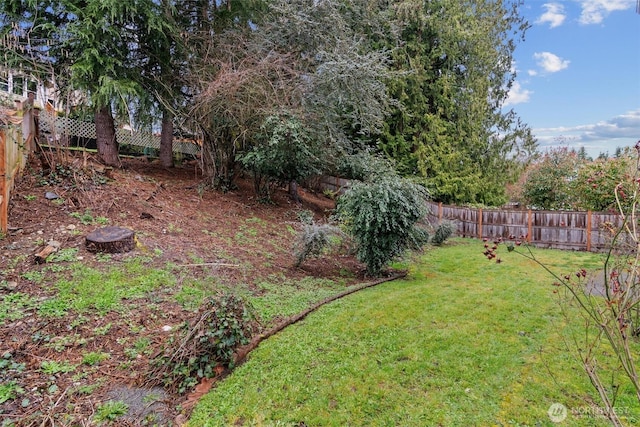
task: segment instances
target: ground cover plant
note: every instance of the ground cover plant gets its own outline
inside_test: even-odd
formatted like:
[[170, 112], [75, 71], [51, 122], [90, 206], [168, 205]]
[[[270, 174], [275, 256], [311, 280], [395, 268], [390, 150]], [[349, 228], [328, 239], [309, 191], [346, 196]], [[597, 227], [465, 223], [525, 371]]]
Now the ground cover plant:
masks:
[[[565, 415], [564, 425], [581, 426], [608, 425], [596, 394], [584, 373], [581, 363], [567, 348], [568, 340], [583, 333], [582, 328], [566, 321], [563, 310], [578, 311], [559, 303], [563, 297], [550, 276], [533, 261], [507, 251], [501, 254], [502, 263], [488, 262], [481, 254], [482, 243], [456, 240], [443, 246], [430, 250], [411, 270], [407, 279], [388, 283], [355, 294], [324, 307], [299, 324], [276, 335], [253, 352], [248, 360], [200, 401], [188, 426], [239, 425], [371, 425], [556, 425], [552, 417]], [[537, 258], [555, 272], [571, 272], [583, 268], [590, 270], [601, 266], [601, 255], [536, 249]], [[631, 385], [620, 379], [616, 407], [625, 425], [636, 425], [640, 420], [640, 410]], [[605, 350], [597, 355], [604, 364], [616, 356]]]

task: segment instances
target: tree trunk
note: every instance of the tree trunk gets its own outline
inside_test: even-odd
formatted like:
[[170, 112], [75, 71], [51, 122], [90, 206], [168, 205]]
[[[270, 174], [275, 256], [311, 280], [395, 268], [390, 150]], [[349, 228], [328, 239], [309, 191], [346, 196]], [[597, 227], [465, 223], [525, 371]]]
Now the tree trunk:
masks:
[[119, 167], [120, 163], [118, 154], [119, 148], [116, 137], [114, 121], [109, 107], [102, 107], [95, 111], [94, 117], [96, 128], [96, 139], [98, 154], [98, 156], [105, 165]]
[[166, 111], [163, 113], [160, 146], [160, 159], [162, 166], [169, 168], [174, 167], [173, 158], [173, 152], [172, 148], [173, 142], [173, 116], [170, 112]]
[[297, 203], [301, 203], [301, 199], [298, 192], [298, 185], [296, 181], [292, 179], [289, 183], [289, 195], [293, 201]]

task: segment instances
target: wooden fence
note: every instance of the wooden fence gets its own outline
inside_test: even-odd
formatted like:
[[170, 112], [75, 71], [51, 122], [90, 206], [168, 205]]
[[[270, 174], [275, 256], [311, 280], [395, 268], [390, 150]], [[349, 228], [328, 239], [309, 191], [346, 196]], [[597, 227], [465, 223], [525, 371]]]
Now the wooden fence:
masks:
[[8, 228], [8, 206], [10, 199], [10, 194], [16, 179], [25, 167], [30, 144], [29, 140], [23, 142], [22, 129], [20, 125], [0, 123], [0, 232], [4, 234]]
[[323, 175], [323, 176], [318, 177], [314, 183], [312, 183], [312, 186], [322, 191], [326, 190], [336, 195], [340, 195], [344, 193], [349, 187], [350, 181], [339, 177]]
[[[619, 214], [600, 212], [519, 210], [515, 209], [481, 209], [452, 206], [434, 202], [427, 202], [430, 211], [428, 218], [433, 225], [444, 219], [453, 220], [457, 228], [456, 234], [463, 237], [484, 238], [499, 238], [508, 239], [512, 237], [523, 240], [536, 247], [589, 251], [596, 252], [608, 249], [613, 235], [611, 231], [621, 226], [622, 219]], [[350, 181], [332, 176], [323, 176], [313, 183], [314, 188], [321, 190], [329, 190], [334, 193], [342, 194], [350, 187]]]
[[485, 209], [466, 208], [444, 205], [440, 203], [429, 202], [430, 214], [430, 221], [436, 222], [446, 219], [453, 220], [457, 227], [457, 235], [465, 237], [488, 238], [496, 238], [501, 237], [505, 239], [512, 237], [525, 241], [534, 246], [539, 247], [578, 250], [598, 252], [607, 249], [612, 237], [611, 229], [621, 225], [621, 218], [618, 214], [599, 212], [513, 210]]

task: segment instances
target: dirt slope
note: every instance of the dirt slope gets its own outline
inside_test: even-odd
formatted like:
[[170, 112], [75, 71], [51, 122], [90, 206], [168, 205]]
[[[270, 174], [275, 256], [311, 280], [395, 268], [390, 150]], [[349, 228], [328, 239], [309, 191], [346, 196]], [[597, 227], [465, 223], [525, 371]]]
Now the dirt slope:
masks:
[[[294, 268], [291, 247], [298, 221], [297, 210], [312, 210], [317, 218], [328, 215], [334, 203], [323, 196], [302, 191], [303, 205], [292, 204], [284, 190], [276, 194], [272, 205], [261, 204], [255, 199], [250, 179], [238, 179], [238, 189], [225, 193], [202, 190], [202, 177], [194, 164], [167, 170], [144, 159], [126, 160], [121, 171], [87, 167], [82, 174], [83, 161], [79, 158], [73, 167], [57, 168], [54, 175], [42, 175], [36, 164], [30, 167], [13, 192], [9, 218], [10, 232], [0, 242], [0, 303], [12, 301], [11, 311], [23, 303], [18, 296], [29, 295], [32, 301], [43, 301], [53, 296], [52, 284], [65, 274], [63, 266], [55, 270], [52, 263], [36, 264], [34, 255], [52, 241], [58, 242], [61, 249], [77, 248], [75, 257], [87, 266], [103, 269], [132, 257], [147, 257], [153, 265], [166, 266], [169, 262], [188, 270], [178, 280], [214, 277], [229, 288], [240, 285], [250, 288], [264, 278], [300, 279], [307, 276], [341, 279], [346, 285], [361, 281], [362, 266], [349, 256], [339, 255], [309, 261], [300, 268]], [[103, 402], [116, 395], [133, 394], [142, 403], [139, 390], [130, 388], [144, 383], [143, 374], [151, 356], [166, 338], [162, 327], [187, 321], [193, 314], [168, 297], [169, 291], [152, 297], [148, 304], [139, 303], [125, 315], [114, 310], [101, 316], [68, 314], [59, 318], [38, 316], [33, 303], [25, 304], [20, 316], [0, 322], [0, 421], [23, 425], [92, 425], [89, 421]], [[133, 252], [106, 257], [87, 252], [84, 239], [88, 233], [106, 224], [131, 228], [136, 232], [137, 246]], [[105, 352], [110, 356], [94, 368], [43, 372], [42, 362], [58, 361], [83, 367], [83, 356], [89, 352]], [[156, 413], [165, 415], [154, 420], [161, 425], [175, 418], [177, 406], [186, 397], [156, 392]], [[147, 349], [132, 357], [131, 348], [138, 342], [147, 342]], [[128, 425], [142, 425], [145, 415], [152, 426], [148, 413], [141, 413], [140, 418], [127, 420]], [[13, 399], [3, 399], [3, 384], [13, 387]]]

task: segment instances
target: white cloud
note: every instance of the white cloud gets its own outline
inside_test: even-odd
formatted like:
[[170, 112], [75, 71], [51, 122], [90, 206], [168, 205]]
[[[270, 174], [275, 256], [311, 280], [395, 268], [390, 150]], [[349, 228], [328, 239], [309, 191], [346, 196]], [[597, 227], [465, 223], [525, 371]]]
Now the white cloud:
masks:
[[580, 14], [579, 22], [586, 25], [593, 24], [600, 24], [611, 12], [631, 9], [636, 5], [636, 0], [578, 0], [582, 9], [581, 16]]
[[617, 147], [632, 147], [640, 138], [640, 108], [607, 120], [595, 123], [569, 127], [543, 128], [532, 129], [532, 131], [538, 141], [540, 150], [544, 152], [546, 148], [566, 146], [577, 149], [583, 146], [587, 149], [591, 156], [596, 156], [600, 153], [608, 152], [612, 155]]
[[547, 3], [542, 6], [547, 10], [534, 22], [537, 24], [542, 24], [549, 23], [550, 28], [554, 28], [560, 26], [564, 21], [566, 17], [563, 5], [556, 3]]
[[[640, 129], [640, 108], [639, 110], [631, 111], [629, 113], [618, 116], [610, 121], [618, 126], [624, 128], [629, 128], [637, 130]], [[637, 137], [640, 138], [640, 133]]]
[[538, 52], [534, 54], [534, 58], [537, 60], [537, 64], [547, 73], [554, 73], [562, 70], [567, 68], [570, 62], [569, 60], [564, 60], [556, 55], [549, 52]]
[[621, 138], [631, 138], [640, 139], [640, 110], [632, 111], [609, 120], [590, 125], [584, 126], [582, 136], [583, 140], [595, 140]]
[[515, 81], [512, 86], [510, 90], [506, 100], [504, 106], [514, 105], [529, 102], [530, 96], [533, 92], [529, 90], [523, 88], [519, 82]]

